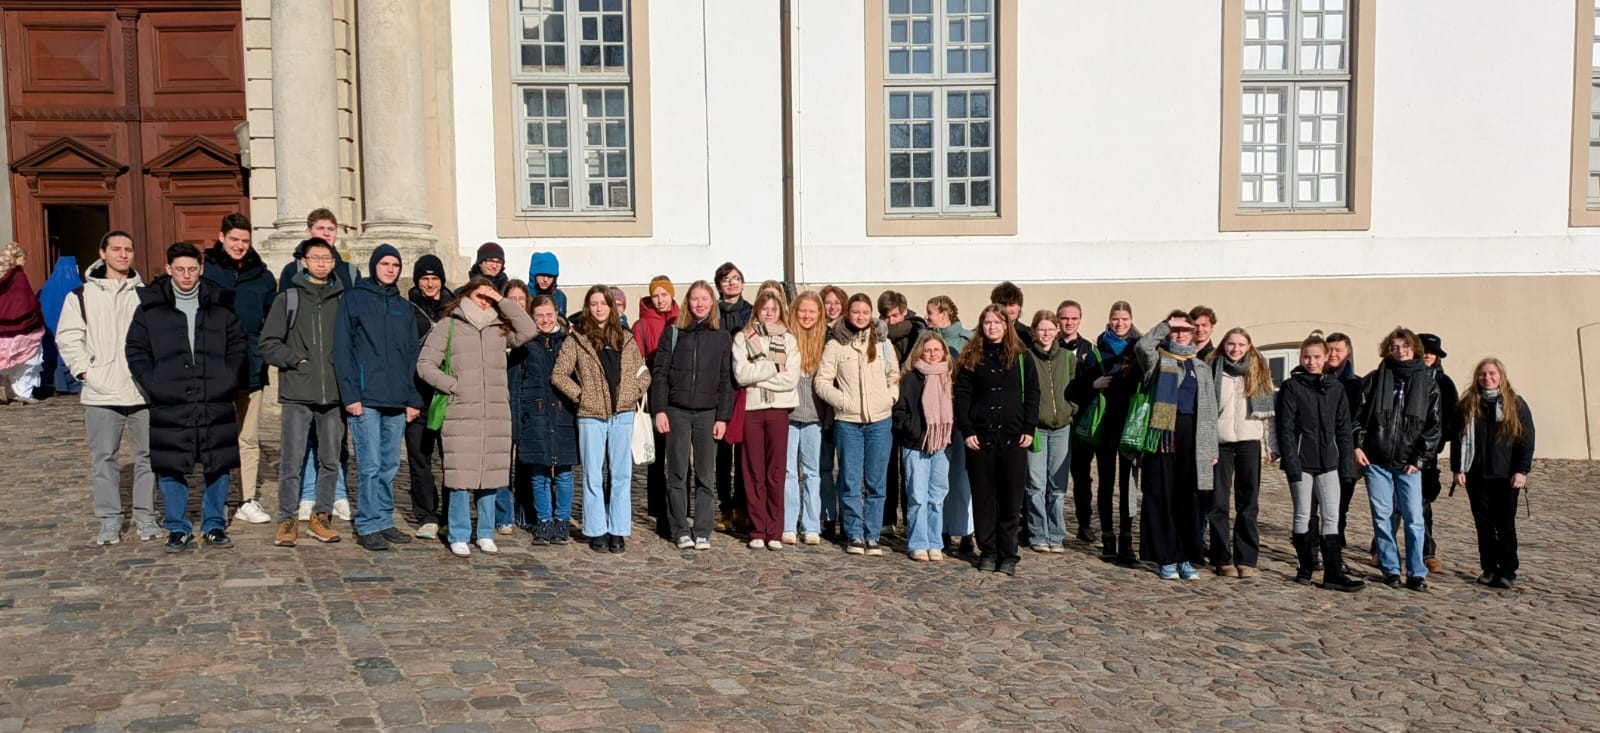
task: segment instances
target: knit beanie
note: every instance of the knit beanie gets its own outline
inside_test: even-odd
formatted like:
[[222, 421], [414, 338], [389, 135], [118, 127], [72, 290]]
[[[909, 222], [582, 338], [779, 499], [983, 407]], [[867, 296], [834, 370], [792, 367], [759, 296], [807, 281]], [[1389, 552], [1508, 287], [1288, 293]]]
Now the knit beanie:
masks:
[[478, 248], [474, 264], [481, 264], [483, 261], [492, 259], [505, 263], [505, 256], [503, 248], [497, 242], [486, 242]]
[[442, 284], [446, 278], [446, 274], [442, 262], [436, 255], [427, 254], [418, 258], [414, 265], [412, 280], [415, 282], [428, 275], [438, 276]]
[[650, 281], [647, 294], [652, 294], [658, 287], [665, 289], [668, 293], [670, 298], [675, 298], [675, 289], [670, 279], [664, 276], [658, 276]]

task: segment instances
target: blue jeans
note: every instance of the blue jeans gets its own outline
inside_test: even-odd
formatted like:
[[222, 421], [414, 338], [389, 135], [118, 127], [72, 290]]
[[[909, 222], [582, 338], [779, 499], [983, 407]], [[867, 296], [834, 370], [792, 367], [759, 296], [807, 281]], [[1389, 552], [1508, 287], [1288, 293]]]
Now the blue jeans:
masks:
[[496, 490], [496, 518], [498, 526], [511, 526], [516, 524], [516, 509], [515, 498], [513, 490], [508, 486]]
[[950, 456], [959, 449], [953, 444], [940, 451], [929, 454], [919, 449], [902, 448], [903, 474], [906, 480], [908, 545], [908, 551], [941, 549], [943, 545], [941, 534], [944, 526], [943, 505], [950, 486]]
[[1403, 469], [1389, 469], [1370, 464], [1364, 469], [1380, 569], [1386, 575], [1400, 575], [1400, 565], [1393, 521], [1393, 515], [1397, 508], [1404, 521], [1406, 540], [1406, 576], [1413, 578], [1424, 578], [1428, 574], [1424, 559], [1425, 525], [1423, 519], [1421, 472], [1407, 474]]
[[[189, 495], [189, 487], [184, 476], [161, 475], [158, 480], [164, 506], [163, 527], [170, 532], [193, 533], [193, 525], [186, 515]], [[229, 474], [225, 471], [215, 476], [206, 475], [202, 498], [202, 532], [225, 528], [226, 523], [226, 501], [229, 490]]]
[[835, 469], [837, 458], [837, 451], [835, 438], [836, 430], [825, 430], [822, 434], [819, 461], [820, 489], [820, 510], [819, 514], [821, 522], [833, 522], [839, 519], [840, 511], [840, 497]]
[[1042, 428], [1036, 433], [1043, 447], [1028, 454], [1028, 484], [1026, 493], [1029, 537], [1031, 545], [1062, 546], [1065, 540], [1064, 510], [1070, 471], [1070, 453], [1073, 427], [1069, 425], [1055, 430]]
[[459, 542], [466, 543], [472, 539], [472, 528], [471, 505], [475, 503], [478, 511], [477, 538], [492, 538], [495, 526], [495, 501], [496, 489], [449, 489], [448, 540], [452, 543]]
[[537, 521], [556, 520], [564, 523], [571, 519], [571, 509], [574, 491], [574, 484], [571, 466], [550, 466], [535, 464], [530, 464], [533, 498]]
[[[626, 410], [607, 419], [578, 417], [579, 447], [584, 473], [583, 504], [583, 534], [590, 538], [608, 535], [626, 537], [631, 535], [631, 496], [632, 460], [631, 441], [634, 412]], [[604, 468], [608, 463], [610, 468], [610, 500], [608, 505], [604, 481]]]
[[364, 408], [360, 416], [351, 416], [347, 422], [357, 460], [358, 480], [357, 506], [353, 518], [354, 530], [359, 534], [373, 534], [393, 527], [394, 499], [394, 480], [399, 469], [403, 437], [406, 422], [404, 410]]
[[822, 431], [819, 423], [802, 424], [791, 422], [789, 426], [787, 464], [784, 492], [784, 532], [796, 531], [797, 522], [802, 533], [820, 533], [819, 513], [821, 509], [819, 465], [821, 457]]
[[972, 513], [970, 480], [966, 468], [966, 451], [964, 447], [964, 438], [959, 431], [952, 430], [951, 444], [958, 447], [950, 455], [949, 490], [945, 497], [943, 509], [944, 533], [956, 538], [974, 534], [974, 521]]
[[[302, 472], [301, 491], [301, 501], [315, 501], [317, 453], [317, 442], [314, 430], [307, 442], [306, 456]], [[335, 500], [349, 497], [350, 493], [347, 481], [348, 467], [348, 457], [342, 446], [339, 464], [340, 468], [336, 478]]]
[[879, 541], [883, 517], [882, 512], [886, 497], [886, 477], [891, 448], [891, 422], [888, 418], [869, 424], [858, 424], [839, 421], [835, 423], [835, 441], [838, 451], [841, 488], [841, 517], [844, 533], [849, 540]]

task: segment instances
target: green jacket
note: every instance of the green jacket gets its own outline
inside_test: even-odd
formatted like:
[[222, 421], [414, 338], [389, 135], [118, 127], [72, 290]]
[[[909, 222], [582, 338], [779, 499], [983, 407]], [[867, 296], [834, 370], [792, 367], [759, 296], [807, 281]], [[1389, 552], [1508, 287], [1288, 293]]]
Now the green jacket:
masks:
[[1040, 428], [1054, 430], [1070, 426], [1078, 409], [1078, 405], [1068, 400], [1066, 394], [1067, 386], [1075, 376], [1077, 360], [1076, 354], [1061, 347], [1060, 342], [1055, 341], [1048, 352], [1042, 352], [1036, 343], [1029, 346], [1029, 352], [1035, 363], [1040, 382], [1040, 412], [1038, 424]]
[[339, 302], [345, 288], [336, 277], [321, 285], [312, 283], [305, 271], [293, 275], [292, 282], [297, 303], [292, 325], [289, 313], [290, 291], [281, 292], [275, 297], [261, 330], [260, 353], [266, 363], [279, 368], [279, 402], [313, 405], [336, 405], [341, 402], [333, 362], [333, 350], [339, 313]]

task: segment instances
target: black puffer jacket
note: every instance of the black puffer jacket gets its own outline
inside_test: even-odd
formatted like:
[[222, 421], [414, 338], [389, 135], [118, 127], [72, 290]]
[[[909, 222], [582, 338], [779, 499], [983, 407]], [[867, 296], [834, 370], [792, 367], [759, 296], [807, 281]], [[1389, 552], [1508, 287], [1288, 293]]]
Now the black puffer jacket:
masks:
[[[1355, 421], [1356, 446], [1365, 452], [1367, 459], [1371, 464], [1394, 471], [1411, 465], [1420, 468], [1426, 457], [1437, 453], [1442, 433], [1441, 405], [1438, 385], [1416, 358], [1414, 366], [1398, 363], [1386, 358], [1382, 365], [1363, 379], [1362, 408]], [[1396, 394], [1379, 394], [1385, 371], [1392, 372], [1393, 383], [1405, 392], [1405, 401], [1398, 400]], [[1413, 399], [1423, 400], [1420, 417], [1406, 417], [1406, 405]]]
[[1291, 483], [1299, 481], [1303, 473], [1319, 474], [1337, 470], [1342, 480], [1354, 480], [1352, 418], [1343, 388], [1333, 376], [1326, 373], [1312, 374], [1297, 366], [1276, 395], [1275, 414], [1282, 469]]
[[1003, 345], [985, 342], [981, 358], [973, 369], [957, 369], [954, 379], [954, 421], [962, 436], [977, 436], [985, 449], [1012, 445], [1024, 434], [1032, 434], [1038, 423], [1040, 393], [1038, 373], [1031, 359], [1021, 353], [1017, 359], [1005, 360]]
[[922, 397], [927, 381], [924, 375], [914, 369], [902, 375], [899, 387], [899, 396], [892, 410], [892, 430], [894, 439], [902, 446], [915, 448], [922, 445], [927, 428], [925, 412], [922, 403]]
[[148, 398], [151, 468], [159, 475], [185, 475], [201, 462], [209, 475], [240, 466], [233, 394], [238, 387], [247, 357], [246, 340], [235, 313], [221, 301], [221, 289], [205, 279], [200, 280], [199, 307], [195, 317], [193, 351], [189, 343], [187, 317], [176, 307], [171, 278], [163, 276], [139, 291], [140, 305], [130, 325], [125, 349], [130, 375]]
[[732, 374], [732, 339], [727, 328], [711, 329], [708, 318], [693, 323], [685, 330], [670, 325], [662, 335], [656, 354], [649, 390], [651, 410], [656, 414], [662, 414], [669, 406], [689, 410], [715, 409], [717, 421], [729, 421], [733, 414], [734, 384]]

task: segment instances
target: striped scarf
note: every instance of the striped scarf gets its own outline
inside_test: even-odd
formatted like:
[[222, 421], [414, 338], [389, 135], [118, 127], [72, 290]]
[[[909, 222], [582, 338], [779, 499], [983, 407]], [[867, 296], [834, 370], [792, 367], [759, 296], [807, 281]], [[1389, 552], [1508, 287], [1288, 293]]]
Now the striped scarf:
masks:
[[1197, 349], [1194, 345], [1182, 346], [1169, 340], [1157, 349], [1158, 367], [1152, 397], [1149, 431], [1156, 433], [1158, 437], [1158, 453], [1172, 453], [1178, 411], [1177, 394], [1187, 370], [1192, 368], [1187, 362], [1194, 358]]

